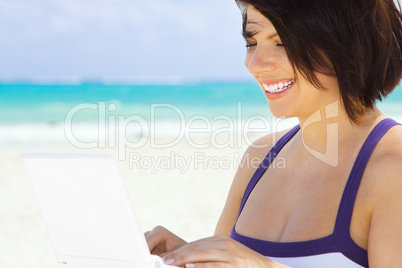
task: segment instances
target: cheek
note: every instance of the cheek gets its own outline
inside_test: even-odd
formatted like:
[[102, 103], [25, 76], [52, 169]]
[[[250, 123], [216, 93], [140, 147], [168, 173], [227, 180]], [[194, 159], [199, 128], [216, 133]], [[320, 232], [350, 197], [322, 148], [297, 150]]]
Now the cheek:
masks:
[[292, 65], [289, 60], [287, 56], [286, 52], [279, 54], [278, 57], [278, 62], [280, 62], [280, 65], [285, 69], [289, 71], [287, 72], [294, 72], [293, 69]]
[[329, 76], [321, 74], [317, 74], [317, 77], [319, 81], [327, 90], [327, 91], [331, 91], [335, 93], [338, 92], [339, 92], [339, 86], [337, 78], [334, 76]]

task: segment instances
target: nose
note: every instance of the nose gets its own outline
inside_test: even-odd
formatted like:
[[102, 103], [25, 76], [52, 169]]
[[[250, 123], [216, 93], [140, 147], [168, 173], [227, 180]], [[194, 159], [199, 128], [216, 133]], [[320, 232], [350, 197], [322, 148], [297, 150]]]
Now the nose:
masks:
[[270, 53], [269, 48], [265, 46], [261, 46], [257, 45], [253, 49], [248, 51], [246, 57], [245, 64], [249, 72], [254, 75], [257, 75], [264, 72], [269, 73], [273, 71], [277, 68], [277, 62], [273, 54], [274, 53]]

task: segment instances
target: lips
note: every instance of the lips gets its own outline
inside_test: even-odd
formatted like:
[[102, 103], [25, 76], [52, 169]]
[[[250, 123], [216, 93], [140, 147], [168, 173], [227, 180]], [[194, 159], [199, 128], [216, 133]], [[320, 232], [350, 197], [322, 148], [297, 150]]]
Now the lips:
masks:
[[291, 87], [295, 81], [294, 79], [289, 79], [291, 80], [284, 80], [273, 83], [274, 82], [269, 82], [261, 81], [266, 92], [271, 93], [279, 93]]

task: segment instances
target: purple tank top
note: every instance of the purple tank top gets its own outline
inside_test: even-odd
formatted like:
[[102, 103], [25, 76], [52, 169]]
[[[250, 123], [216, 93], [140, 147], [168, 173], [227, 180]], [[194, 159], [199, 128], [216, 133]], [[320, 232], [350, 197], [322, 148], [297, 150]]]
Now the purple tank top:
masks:
[[[389, 129], [399, 123], [388, 118], [383, 120], [375, 126], [368, 136], [360, 150], [349, 176], [342, 197], [339, 207], [334, 230], [331, 235], [321, 238], [312, 240], [297, 242], [275, 242], [256, 239], [244, 236], [237, 233], [235, 229], [236, 223], [231, 232], [231, 238], [247, 246], [257, 252], [265, 256], [275, 258], [291, 258], [312, 256], [330, 253], [340, 253], [353, 262], [363, 267], [368, 267], [368, 255], [366, 250], [358, 246], [352, 239], [350, 235], [350, 226], [355, 200], [364, 170], [373, 151], [378, 142]], [[240, 215], [249, 196], [263, 174], [279, 152], [284, 146], [299, 130], [301, 126], [297, 125], [282, 137], [271, 149], [259, 166], [250, 181], [246, 189], [242, 199], [238, 215]], [[316, 267], [323, 267], [324, 263]]]

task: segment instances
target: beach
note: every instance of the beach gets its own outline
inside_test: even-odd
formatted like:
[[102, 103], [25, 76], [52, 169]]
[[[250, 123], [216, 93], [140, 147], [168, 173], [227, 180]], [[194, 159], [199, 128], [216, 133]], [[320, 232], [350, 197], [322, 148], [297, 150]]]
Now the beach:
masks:
[[[149, 230], [158, 225], [162, 225], [186, 240], [191, 241], [213, 235], [215, 227], [223, 207], [232, 181], [243, 154], [251, 143], [265, 134], [290, 128], [298, 123], [296, 119], [277, 119], [270, 115], [265, 100], [256, 84], [212, 83], [157, 87], [145, 86], [78, 85], [74, 86], [7, 85], [0, 85], [0, 267], [11, 268], [37, 267], [44, 268], [54, 268], [59, 267], [20, 157], [20, 153], [33, 152], [72, 153], [113, 153], [117, 158], [143, 232]], [[391, 99], [378, 106], [390, 117], [402, 123], [402, 96], [400, 86]]]
[[[208, 135], [195, 136], [190, 140], [182, 139], [170, 145], [177, 137], [165, 136], [154, 141], [159, 147], [152, 146], [150, 140], [141, 147], [133, 149], [127, 148], [126, 159], [120, 159], [119, 164], [131, 198], [133, 202], [142, 230], [147, 231], [158, 225], [164, 226], [188, 241], [194, 240], [213, 235], [214, 229], [222, 209], [237, 166], [248, 144], [244, 142], [231, 147], [222, 145], [228, 140], [216, 140], [225, 148], [218, 148], [204, 145], [211, 141]], [[0, 266], [10, 268], [34, 267], [49, 268], [58, 267], [53, 250], [19, 154], [25, 152], [102, 153], [112, 153], [117, 157], [122, 154], [118, 152], [118, 148], [102, 148], [84, 149], [71, 145], [64, 137], [63, 124], [26, 124], [24, 125], [2, 125], [2, 149], [0, 155], [0, 238]], [[254, 140], [258, 135], [250, 136]], [[29, 135], [26, 133], [39, 133]]]
[[[111, 153], [116, 156], [142, 228], [144, 232], [158, 225], [164, 226], [188, 241], [213, 235], [215, 226], [223, 206], [239, 161], [248, 144], [267, 130], [258, 130], [248, 136], [247, 141], [238, 138], [244, 130], [254, 127], [267, 128], [258, 117], [267, 111], [266, 103], [255, 89], [255, 84], [222, 83], [163, 85], [45, 84], [0, 84], [0, 251], [0, 267], [15, 268], [30, 267], [53, 268], [58, 267], [53, 250], [19, 154], [26, 152], [89, 153]], [[257, 115], [256, 121], [244, 125], [245, 120]], [[243, 96], [248, 96], [249, 103], [241, 102]]]

